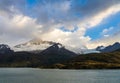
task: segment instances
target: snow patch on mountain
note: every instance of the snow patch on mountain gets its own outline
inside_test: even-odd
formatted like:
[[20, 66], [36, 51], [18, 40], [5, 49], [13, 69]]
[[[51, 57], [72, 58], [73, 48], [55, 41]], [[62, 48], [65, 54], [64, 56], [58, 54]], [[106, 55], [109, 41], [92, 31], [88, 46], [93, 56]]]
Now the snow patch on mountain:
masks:
[[37, 51], [37, 50], [41, 51], [46, 49], [54, 44], [55, 44], [55, 42], [49, 41], [44, 41], [40, 39], [35, 39], [31, 40], [25, 43], [14, 46], [13, 49], [15, 51]]

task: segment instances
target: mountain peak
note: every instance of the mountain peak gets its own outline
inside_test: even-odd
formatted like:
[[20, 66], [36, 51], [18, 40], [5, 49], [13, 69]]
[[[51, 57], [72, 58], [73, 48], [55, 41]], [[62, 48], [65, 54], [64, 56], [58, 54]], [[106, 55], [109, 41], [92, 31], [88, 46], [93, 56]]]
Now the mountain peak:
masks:
[[13, 52], [8, 45], [4, 44], [0, 44], [0, 54], [8, 54], [12, 52]]
[[118, 50], [116, 49], [120, 49], [120, 43], [118, 42], [116, 42], [112, 45], [110, 45], [106, 47], [103, 49], [98, 49], [99, 51], [104, 52], [112, 52]]
[[106, 47], [102, 46], [99, 46], [95, 49], [98, 51], [102, 50]]
[[14, 46], [13, 50], [14, 49], [16, 51], [41, 51], [46, 49], [51, 46], [58, 46], [58, 48], [64, 47], [62, 45], [62, 44], [50, 41], [44, 41], [41, 39], [40, 39], [37, 38], [33, 39], [25, 43]]
[[120, 43], [118, 42], [116, 42], [112, 45], [120, 45]]

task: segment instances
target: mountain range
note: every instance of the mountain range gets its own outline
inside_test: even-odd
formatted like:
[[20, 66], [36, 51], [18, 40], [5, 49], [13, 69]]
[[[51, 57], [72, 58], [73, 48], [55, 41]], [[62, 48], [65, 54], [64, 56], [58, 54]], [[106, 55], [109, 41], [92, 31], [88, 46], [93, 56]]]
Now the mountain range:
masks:
[[[46, 53], [44, 52], [48, 53], [49, 50], [49, 53], [53, 53], [55, 52], [67, 54], [72, 53], [72, 55], [77, 54], [73, 52], [72, 51], [65, 48], [66, 47], [62, 45], [62, 44], [50, 41], [44, 41], [40, 39], [36, 39], [38, 38], [34, 39], [33, 39], [27, 42], [20, 44], [17, 45], [11, 48], [7, 45], [3, 44], [0, 45], [0, 54], [2, 54], [11, 52], [15, 51], [13, 52], [23, 52], [21, 51], [36, 53], [44, 53], [42, 52]], [[87, 49], [81, 50], [81, 48], [79, 54], [82, 54], [80, 53], [85, 54], [94, 53], [98, 53], [102, 52], [100, 53], [112, 52], [118, 49], [120, 49], [120, 44], [119, 42], [115, 42], [113, 45], [105, 46], [107, 47], [103, 46], [98, 46], [97, 48], [93, 49]]]
[[102, 46], [99, 46], [95, 49], [98, 51], [102, 52], [103, 53], [112, 52], [117, 50], [120, 49], [120, 43], [118, 42], [117, 42], [112, 45], [110, 45], [106, 47]]
[[[13, 62], [19, 63], [17, 62], [23, 62], [21, 61], [27, 62], [25, 61], [29, 62], [33, 65], [33, 63], [36, 63], [38, 64], [39, 62], [39, 65], [48, 65], [56, 63], [59, 63], [69, 59], [73, 57], [77, 56], [77, 54], [65, 48], [62, 44], [50, 41], [46, 41], [35, 39], [36, 40], [31, 40], [25, 43], [17, 45], [12, 48], [12, 51], [11, 49], [8, 45], [2, 44], [0, 46], [0, 55], [1, 61], [3, 61], [2, 63], [7, 61], [7, 62], [11, 63], [10, 62], [14, 63]], [[32, 63], [31, 62], [32, 60]], [[35, 65], [37, 64], [34, 64]]]
[[[120, 43], [117, 42], [112, 45], [106, 46], [98, 46], [96, 49], [97, 52], [99, 51], [99, 53], [97, 53], [93, 50], [92, 50], [86, 54], [77, 54], [65, 48], [62, 44], [50, 41], [44, 41], [40, 39], [34, 39], [36, 40], [31, 40], [25, 43], [17, 45], [12, 48], [11, 49], [8, 45], [2, 44], [0, 44], [0, 67], [31, 67], [48, 68], [54, 68], [71, 69], [103, 69], [116, 68], [120, 68]], [[87, 51], [89, 51], [88, 49]]]

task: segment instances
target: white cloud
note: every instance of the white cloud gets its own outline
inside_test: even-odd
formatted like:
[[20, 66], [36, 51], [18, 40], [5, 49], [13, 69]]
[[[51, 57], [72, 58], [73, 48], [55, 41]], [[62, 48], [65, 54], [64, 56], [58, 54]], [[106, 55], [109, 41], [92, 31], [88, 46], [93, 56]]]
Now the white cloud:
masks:
[[102, 32], [102, 34], [105, 34], [114, 29], [112, 28], [114, 27], [109, 27], [111, 28], [105, 28]]
[[116, 4], [118, 5], [114, 5], [100, 12], [93, 16], [89, 17], [88, 17], [79, 23], [79, 27], [91, 28], [101, 24], [102, 23], [109, 17], [112, 15], [116, 14], [116, 13], [120, 12], [120, 4]]
[[[0, 32], [0, 42], [3, 43], [3, 42], [8, 43], [16, 44], [21, 42], [26, 41], [32, 38], [37, 37], [42, 38], [40, 39], [52, 41], [59, 42], [67, 46], [67, 48], [77, 50], [77, 53], [81, 48], [85, 48], [86, 45], [89, 48], [93, 48], [97, 46], [98, 45], [107, 45], [111, 43], [113, 42], [113, 41], [109, 36], [108, 39], [104, 39], [93, 41], [90, 40], [92, 39], [88, 36], [85, 36], [86, 30], [90, 28], [92, 28], [104, 22], [106, 19], [107, 18], [119, 12], [120, 10], [120, 4], [116, 5], [112, 5], [112, 6], [101, 11], [87, 18], [77, 20], [70, 17], [71, 14], [68, 14], [70, 9], [70, 2], [63, 2], [65, 3], [58, 5], [60, 4], [53, 5], [55, 6], [49, 5], [45, 6], [35, 9], [37, 10], [38, 17], [39, 18], [33, 18], [28, 16], [21, 13], [13, 7], [10, 8], [12, 12], [16, 13], [11, 16], [13, 17], [9, 17], [8, 12], [7, 14], [4, 10], [0, 11]], [[79, 28], [77, 31], [73, 32], [65, 32], [59, 29], [59, 28], [63, 26], [68, 29], [72, 30], [74, 27], [74, 25], [78, 26]], [[111, 28], [107, 29], [104, 29], [103, 32], [105, 36], [107, 36], [109, 35], [105, 33], [107, 33], [111, 30], [113, 29]], [[119, 41], [118, 40], [118, 38], [114, 36], [114, 41]], [[48, 16], [47, 12], [49, 12], [50, 18]], [[61, 22], [55, 22], [59, 20], [61, 20]], [[61, 6], [59, 7], [59, 9], [57, 5]], [[49, 7], [51, 7], [51, 8], [49, 11]], [[55, 12], [51, 11], [52, 10], [56, 11]], [[46, 12], [45, 10], [46, 7]], [[39, 12], [38, 9], [40, 10]], [[109, 40], [109, 43], [108, 42]]]
[[5, 14], [5, 15], [1, 13], [1, 10], [0, 12], [0, 19], [1, 17], [0, 24], [0, 33], [1, 31], [0, 36], [0, 43], [6, 43], [14, 45], [18, 43], [20, 43], [20, 41], [25, 41], [34, 37], [34, 33], [37, 33], [38, 29], [41, 28], [42, 25], [36, 24], [36, 19], [31, 18], [27, 16], [21, 15], [23, 14], [18, 14], [14, 15], [11, 17], [10, 18], [8, 14], [4, 12]]
[[44, 40], [51, 40], [57, 42], [59, 42], [66, 46], [66, 48], [76, 51], [75, 50], [78, 52], [78, 48], [80, 50], [81, 49], [85, 49], [85, 46], [83, 45], [87, 44], [87, 42], [91, 40], [89, 39], [91, 38], [83, 36], [83, 34], [85, 34], [84, 30], [82, 30], [82, 29], [78, 31], [73, 33], [71, 32], [64, 32], [58, 29], [54, 29], [53, 31], [46, 33], [48, 34], [43, 34], [39, 37], [42, 38]]
[[106, 46], [114, 44], [116, 42], [120, 42], [120, 30], [119, 32], [107, 37], [103, 37], [103, 38], [92, 41], [89, 41], [88, 45], [87, 43], [87, 47], [94, 48], [98, 47], [96, 46], [102, 46], [100, 45]]
[[[92, 17], [86, 19], [79, 23], [79, 27], [83, 27], [87, 29], [88, 28], [92, 28], [99, 25], [105, 21], [106, 20], [108, 20], [106, 19], [112, 15], [116, 14], [116, 13], [120, 12], [120, 4], [116, 5], [114, 5], [104, 10]], [[96, 47], [102, 45], [106, 46], [112, 44], [117, 41], [120, 41], [120, 40], [119, 36], [114, 35], [116, 36], [110, 36], [108, 33], [113, 30], [113, 27], [108, 28], [110, 29], [104, 29], [102, 33], [103, 33], [105, 38], [100, 39], [93, 41], [89, 40], [91, 41], [87, 41], [89, 42], [85, 45], [89, 48], [91, 48], [91, 49]], [[109, 38], [106, 38], [107, 37]]]
[[108, 28], [103, 29], [102, 33], [101, 31], [101, 35], [105, 37], [108, 37], [113, 34], [110, 33], [112, 33], [114, 28], [112, 27]]

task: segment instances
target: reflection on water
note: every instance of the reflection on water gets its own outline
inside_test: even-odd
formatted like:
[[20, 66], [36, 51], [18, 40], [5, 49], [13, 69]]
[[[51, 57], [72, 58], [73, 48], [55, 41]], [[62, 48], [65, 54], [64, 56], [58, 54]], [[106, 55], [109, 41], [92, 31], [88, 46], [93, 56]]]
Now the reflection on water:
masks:
[[0, 83], [120, 83], [120, 70], [66, 70], [50, 69], [42, 69], [26, 68], [1, 68], [0, 71]]

